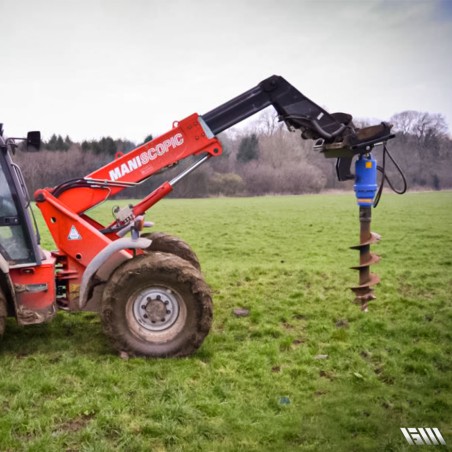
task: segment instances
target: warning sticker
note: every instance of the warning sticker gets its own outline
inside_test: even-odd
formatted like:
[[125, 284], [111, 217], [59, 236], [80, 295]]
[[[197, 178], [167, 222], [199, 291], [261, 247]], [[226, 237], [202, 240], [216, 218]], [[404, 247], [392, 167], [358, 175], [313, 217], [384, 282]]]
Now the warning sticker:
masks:
[[82, 237], [74, 225], [72, 225], [69, 233], [68, 238], [70, 240], [81, 240], [82, 238]]

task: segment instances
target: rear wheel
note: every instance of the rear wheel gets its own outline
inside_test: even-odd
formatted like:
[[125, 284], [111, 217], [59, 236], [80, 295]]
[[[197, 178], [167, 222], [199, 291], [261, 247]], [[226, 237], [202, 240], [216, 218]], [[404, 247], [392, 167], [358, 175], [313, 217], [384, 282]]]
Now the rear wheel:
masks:
[[105, 288], [102, 303], [102, 321], [104, 330], [117, 350], [133, 356], [166, 357], [190, 355], [200, 346], [210, 329], [212, 318], [212, 303], [209, 289], [200, 272], [189, 263], [178, 256], [166, 253], [155, 252], [148, 255], [142, 255], [130, 260], [115, 270]]
[[161, 252], [174, 254], [191, 263], [196, 269], [201, 270], [201, 266], [198, 257], [192, 249], [186, 242], [179, 238], [162, 232], [153, 232], [155, 233], [142, 234], [142, 237], [152, 240], [151, 245], [144, 252]]

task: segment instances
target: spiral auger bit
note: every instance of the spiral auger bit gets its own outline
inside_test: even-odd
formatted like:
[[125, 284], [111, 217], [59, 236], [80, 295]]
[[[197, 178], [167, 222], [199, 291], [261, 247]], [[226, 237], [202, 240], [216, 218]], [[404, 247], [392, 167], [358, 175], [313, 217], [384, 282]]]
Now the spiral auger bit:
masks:
[[377, 188], [377, 164], [376, 160], [372, 158], [371, 153], [366, 155], [360, 155], [355, 165], [355, 181], [354, 188], [359, 208], [360, 234], [360, 241], [359, 245], [350, 247], [359, 251], [359, 265], [351, 268], [359, 271], [359, 284], [351, 288], [355, 295], [355, 303], [359, 304], [362, 310], [367, 312], [369, 301], [377, 299], [373, 291], [373, 286], [380, 282], [380, 278], [375, 274], [371, 273], [370, 266], [379, 262], [381, 258], [370, 251], [371, 245], [379, 242], [381, 236], [371, 231], [371, 224], [372, 208]]
[[[359, 129], [354, 126], [351, 115], [336, 112], [333, 117], [342, 122], [345, 128], [339, 128], [337, 133], [326, 135], [325, 132], [313, 147], [323, 153], [326, 158], [337, 158], [336, 167], [338, 181], [355, 180], [354, 188], [359, 208], [360, 230], [360, 243], [350, 248], [359, 250], [359, 265], [351, 267], [359, 272], [359, 280], [358, 285], [351, 288], [355, 295], [355, 302], [360, 305], [362, 310], [366, 312], [370, 301], [376, 299], [372, 288], [381, 281], [376, 274], [371, 273], [370, 266], [379, 262], [381, 258], [369, 250], [371, 246], [379, 241], [381, 237], [377, 234], [371, 231], [371, 224], [372, 208], [377, 206], [382, 194], [385, 181], [396, 194], [404, 194], [407, 189], [406, 179], [401, 169], [387, 149], [387, 142], [395, 137], [391, 130], [392, 124], [383, 122], [379, 125], [366, 127]], [[386, 157], [388, 158], [401, 177], [402, 188], [396, 188], [388, 177], [385, 168]], [[382, 166], [377, 166], [377, 161], [372, 157], [371, 152], [377, 146], [383, 146]], [[355, 164], [355, 175], [351, 171], [352, 160], [357, 157]], [[377, 182], [377, 174], [379, 170], [382, 176], [379, 188]]]

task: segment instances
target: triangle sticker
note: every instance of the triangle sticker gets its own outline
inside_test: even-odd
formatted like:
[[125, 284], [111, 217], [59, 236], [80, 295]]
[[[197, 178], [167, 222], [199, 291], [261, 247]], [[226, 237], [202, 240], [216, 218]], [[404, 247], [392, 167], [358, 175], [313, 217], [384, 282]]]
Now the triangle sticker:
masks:
[[81, 240], [82, 238], [82, 237], [74, 225], [72, 225], [69, 233], [68, 238], [70, 240]]

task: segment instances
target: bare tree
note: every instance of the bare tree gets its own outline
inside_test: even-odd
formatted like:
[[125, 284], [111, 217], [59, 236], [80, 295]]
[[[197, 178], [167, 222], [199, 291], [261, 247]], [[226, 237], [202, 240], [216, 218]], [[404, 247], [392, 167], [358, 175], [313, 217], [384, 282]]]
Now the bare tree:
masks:
[[261, 114], [258, 119], [256, 123], [256, 132], [260, 135], [268, 136], [272, 136], [283, 128], [284, 124], [280, 121], [276, 112], [272, 109], [265, 109]]
[[445, 118], [442, 114], [413, 111], [410, 110], [395, 114], [391, 117], [390, 121], [394, 126], [394, 130], [406, 135], [410, 134], [416, 136], [420, 142], [424, 142], [426, 138], [434, 136], [440, 138], [447, 136], [448, 128], [447, 123]]

